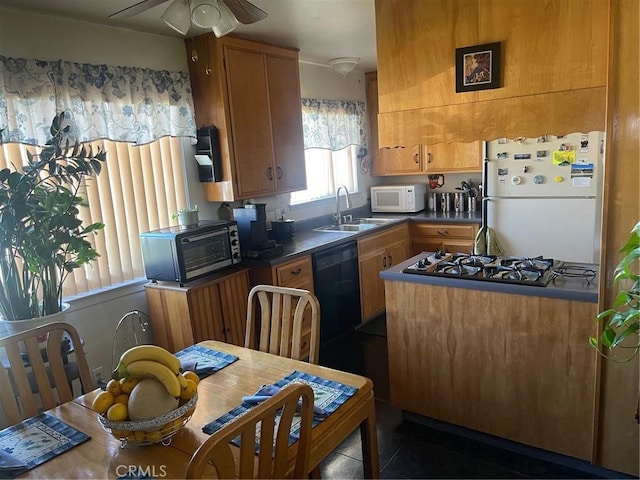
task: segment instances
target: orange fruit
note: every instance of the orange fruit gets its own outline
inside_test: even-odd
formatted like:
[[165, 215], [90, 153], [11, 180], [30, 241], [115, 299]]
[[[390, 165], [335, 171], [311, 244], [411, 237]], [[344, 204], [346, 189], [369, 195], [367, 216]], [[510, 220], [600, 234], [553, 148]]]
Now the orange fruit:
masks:
[[141, 379], [140, 378], [129, 376], [131, 377], [127, 377], [120, 380], [120, 384], [121, 392], [124, 393], [129, 394]]
[[96, 396], [92, 403], [92, 409], [98, 413], [102, 414], [106, 412], [114, 403], [115, 399], [112, 393], [108, 391], [103, 391]]
[[122, 393], [114, 398], [114, 403], [121, 403], [127, 405], [128, 403], [128, 401], [129, 395], [125, 393]]
[[107, 419], [113, 421], [125, 421], [128, 417], [128, 410], [126, 404], [118, 403], [114, 403], [107, 411]]
[[200, 381], [200, 380], [198, 376], [195, 372], [191, 371], [186, 371], [181, 374], [183, 375], [185, 379], [189, 379], [195, 382], [195, 383], [197, 386]]
[[194, 381], [190, 379], [186, 379], [186, 382], [187, 386], [181, 390], [180, 397], [180, 398], [185, 399], [189, 399], [193, 397], [197, 392], [197, 385]]
[[110, 392], [115, 397], [116, 397], [122, 393], [121, 387], [119, 382], [118, 380], [110, 379], [106, 386], [106, 391]]

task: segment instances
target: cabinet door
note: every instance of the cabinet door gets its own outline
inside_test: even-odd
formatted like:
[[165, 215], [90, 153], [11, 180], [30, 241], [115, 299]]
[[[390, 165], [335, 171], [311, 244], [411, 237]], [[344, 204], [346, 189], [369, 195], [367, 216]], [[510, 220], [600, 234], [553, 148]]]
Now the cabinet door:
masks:
[[230, 276], [226, 278], [219, 283], [219, 291], [221, 310], [223, 313], [223, 323], [225, 342], [240, 346], [244, 346], [246, 327], [247, 304], [249, 289], [249, 284], [248, 271], [245, 270], [235, 275]]
[[233, 150], [235, 154], [235, 171], [237, 178], [239, 196], [245, 197], [265, 195], [275, 192], [275, 182], [276, 174], [273, 161], [273, 148], [266, 63], [264, 54], [257, 52], [225, 46], [224, 51], [232, 129]]
[[444, 244], [441, 240], [434, 238], [412, 238], [411, 245], [412, 255], [416, 255], [425, 252], [431, 252], [444, 251]]
[[411, 174], [418, 174], [423, 173], [422, 168], [421, 145], [414, 145], [409, 147], [383, 148], [376, 151], [373, 163], [372, 175], [388, 175]]
[[386, 262], [386, 267], [384, 268], [389, 268], [405, 260], [409, 257], [409, 243], [408, 238], [401, 241], [390, 244], [387, 248], [385, 253], [386, 257], [386, 261], [383, 261], [383, 266]]
[[219, 283], [207, 283], [196, 288], [190, 289], [187, 292], [191, 325], [193, 333], [194, 344], [209, 339], [221, 341], [226, 341], [219, 287]]
[[478, 171], [482, 170], [482, 141], [473, 141], [475, 142], [463, 143], [459, 142], [446, 144], [442, 143], [423, 147], [423, 161], [424, 167], [427, 173], [442, 173], [457, 172]]
[[386, 252], [383, 248], [369, 253], [363, 257], [359, 258], [359, 267], [361, 298], [361, 308], [362, 320], [364, 321], [384, 311], [385, 307], [384, 282], [379, 277], [379, 272], [385, 269], [383, 262], [386, 262]]
[[307, 189], [302, 123], [298, 63], [295, 58], [289, 58], [267, 55], [267, 63], [272, 129], [275, 160], [274, 174], [278, 193], [283, 193]]

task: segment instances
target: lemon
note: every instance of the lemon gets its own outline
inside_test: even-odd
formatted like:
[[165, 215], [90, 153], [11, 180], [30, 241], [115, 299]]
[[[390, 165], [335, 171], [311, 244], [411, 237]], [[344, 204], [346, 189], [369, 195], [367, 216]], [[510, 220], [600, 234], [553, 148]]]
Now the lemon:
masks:
[[149, 442], [150, 443], [155, 443], [159, 442], [162, 438], [162, 432], [159, 430], [154, 430], [156, 431], [146, 432], [145, 437], [145, 441]]
[[121, 379], [120, 382], [121, 392], [129, 394], [141, 379], [136, 377], [131, 376]]
[[127, 405], [128, 403], [128, 401], [129, 395], [125, 393], [122, 393], [115, 397], [114, 402], [115, 403], [121, 403]]
[[118, 380], [114, 380], [112, 379], [107, 383], [106, 387], [106, 391], [110, 392], [115, 397], [116, 397], [122, 393], [121, 387], [119, 382]]
[[107, 391], [103, 391], [96, 396], [92, 403], [92, 409], [98, 413], [102, 414], [106, 412], [114, 403], [114, 397], [112, 393]]
[[138, 430], [132, 432], [131, 438], [128, 439], [133, 443], [140, 443], [144, 442], [145, 438], [145, 432], [140, 430]]
[[186, 379], [186, 387], [181, 390], [180, 397], [183, 399], [189, 399], [193, 397], [197, 392], [197, 383], [190, 379]]
[[182, 374], [184, 378], [189, 380], [189, 379], [195, 382], [197, 386], [197, 384], [201, 381], [200, 380], [198, 376], [195, 372], [191, 371], [186, 371], [182, 373]]
[[107, 419], [113, 421], [122, 421], [126, 420], [128, 416], [128, 412], [127, 405], [122, 403], [114, 403], [107, 411]]

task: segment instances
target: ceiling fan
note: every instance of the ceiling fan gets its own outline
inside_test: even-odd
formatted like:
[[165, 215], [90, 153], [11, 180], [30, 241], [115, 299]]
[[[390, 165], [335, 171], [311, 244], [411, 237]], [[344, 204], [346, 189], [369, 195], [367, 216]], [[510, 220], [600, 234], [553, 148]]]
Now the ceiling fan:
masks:
[[[247, 0], [173, 0], [162, 16], [163, 21], [172, 28], [185, 36], [193, 24], [202, 28], [212, 29], [217, 37], [221, 37], [234, 29], [239, 23], [248, 24], [254, 23], [267, 17], [267, 13], [251, 3]], [[154, 7], [166, 3], [170, 0], [141, 0], [121, 10], [110, 15], [109, 18], [122, 18], [134, 16]]]

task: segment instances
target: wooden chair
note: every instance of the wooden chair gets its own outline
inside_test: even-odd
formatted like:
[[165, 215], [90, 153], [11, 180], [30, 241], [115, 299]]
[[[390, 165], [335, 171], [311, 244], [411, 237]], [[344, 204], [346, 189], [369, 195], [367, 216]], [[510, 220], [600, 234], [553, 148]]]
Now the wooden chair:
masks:
[[[317, 364], [319, 360], [320, 324], [320, 308], [318, 300], [311, 292], [301, 289], [268, 285], [257, 285], [249, 292], [247, 312], [247, 324], [245, 340], [245, 347], [255, 349], [256, 338], [258, 342], [258, 350], [303, 361], [307, 356], [304, 352], [308, 342], [309, 348], [308, 362]], [[256, 333], [257, 323], [254, 305], [254, 297], [258, 299], [260, 315], [260, 323], [259, 340]], [[310, 305], [310, 322], [305, 321], [305, 309]]]
[[[193, 455], [186, 472], [186, 478], [210, 478], [210, 470], [209, 461], [213, 466], [218, 478], [230, 479], [267, 478], [279, 479], [288, 477], [287, 472], [290, 460], [294, 461], [293, 479], [307, 478], [309, 470], [314, 393], [309, 385], [294, 382], [244, 415], [235, 419], [215, 433], [201, 445]], [[299, 437], [298, 441], [289, 446], [289, 437], [291, 426], [300, 398], [302, 398]], [[260, 425], [259, 442], [260, 448], [256, 454], [257, 425]], [[229, 443], [239, 436], [240, 445], [238, 449]], [[277, 416], [280, 422], [276, 424]]]
[[[0, 368], [0, 406], [10, 426], [26, 418], [36, 415], [42, 410], [46, 410], [73, 399], [72, 381], [75, 377], [80, 379], [83, 392], [93, 390], [94, 386], [78, 333], [72, 325], [60, 322], [54, 322], [0, 339], [0, 356], [2, 360]], [[66, 335], [73, 347], [74, 362], [67, 362], [67, 353], [62, 351]], [[53, 391], [54, 387], [57, 393], [57, 399]]]

